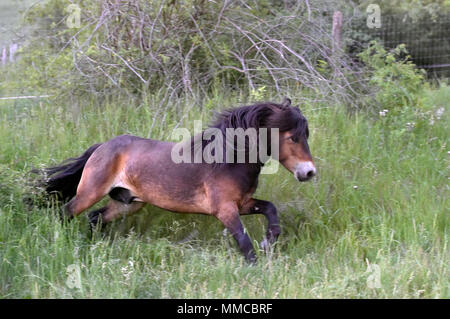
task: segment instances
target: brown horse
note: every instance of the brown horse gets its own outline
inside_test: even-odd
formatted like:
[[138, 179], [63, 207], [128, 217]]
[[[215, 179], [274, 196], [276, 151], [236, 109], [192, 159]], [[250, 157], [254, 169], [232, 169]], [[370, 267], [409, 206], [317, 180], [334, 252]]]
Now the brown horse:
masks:
[[[253, 198], [260, 172], [265, 162], [258, 160], [253, 163], [247, 161], [241, 162], [207, 163], [203, 161], [199, 163], [174, 163], [172, 153], [175, 143], [146, 139], [129, 135], [121, 135], [101, 144], [93, 145], [79, 157], [67, 160], [59, 166], [45, 169], [48, 178], [45, 185], [48, 193], [55, 194], [62, 202], [71, 199], [64, 207], [63, 214], [69, 218], [78, 215], [92, 206], [108, 194], [111, 198], [106, 206], [89, 214], [91, 224], [107, 223], [122, 215], [134, 213], [147, 203], [175, 212], [198, 213], [212, 215], [219, 219], [233, 235], [246, 259], [251, 262], [256, 258], [251, 241], [244, 229], [240, 219], [240, 214], [264, 214], [268, 221], [268, 226], [265, 244], [273, 244], [281, 232], [276, 207], [270, 202]], [[286, 99], [282, 104], [270, 103], [263, 103], [232, 109], [221, 113], [215, 123], [210, 126], [225, 135], [228, 128], [243, 129], [253, 128], [259, 131], [263, 128], [277, 130], [279, 152], [278, 161], [301, 181], [308, 181], [316, 172], [307, 141], [309, 133], [307, 121], [298, 108], [290, 105], [290, 100]], [[248, 154], [250, 144], [247, 140], [245, 147]], [[203, 142], [202, 147], [206, 147], [207, 143]]]

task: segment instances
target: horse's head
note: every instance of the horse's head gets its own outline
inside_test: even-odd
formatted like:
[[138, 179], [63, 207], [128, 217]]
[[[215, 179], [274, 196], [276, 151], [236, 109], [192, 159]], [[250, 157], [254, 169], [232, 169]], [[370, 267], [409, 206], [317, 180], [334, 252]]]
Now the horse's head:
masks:
[[311, 179], [316, 173], [316, 169], [309, 149], [308, 140], [309, 135], [308, 122], [299, 109], [291, 106], [291, 102], [287, 97], [283, 103], [279, 106], [279, 110], [273, 114], [270, 126], [279, 128], [279, 162], [286, 168], [293, 173], [297, 180], [302, 182]]
[[[286, 98], [282, 104], [270, 103], [263, 103], [231, 109], [220, 113], [215, 123], [211, 127], [215, 128], [220, 130], [225, 137], [227, 128], [241, 128], [245, 130], [252, 129], [268, 129], [270, 143], [266, 139], [266, 145], [262, 147], [262, 141], [257, 142], [259, 152], [263, 149], [267, 150], [269, 155], [271, 155], [278, 159], [281, 164], [294, 174], [297, 180], [302, 181], [307, 181], [315, 175], [316, 171], [309, 148], [307, 140], [309, 135], [308, 124], [306, 119], [298, 108], [291, 106], [291, 100]], [[272, 144], [273, 140], [272, 129], [276, 129], [278, 133], [278, 154], [276, 154], [272, 148]], [[248, 153], [252, 143], [248, 142], [245, 147]], [[230, 140], [230, 145], [235, 145], [234, 136]]]

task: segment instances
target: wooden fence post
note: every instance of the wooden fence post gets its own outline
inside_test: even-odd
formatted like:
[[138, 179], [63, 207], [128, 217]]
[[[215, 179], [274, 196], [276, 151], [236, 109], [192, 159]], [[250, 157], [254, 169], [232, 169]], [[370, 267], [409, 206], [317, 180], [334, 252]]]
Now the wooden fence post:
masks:
[[332, 41], [333, 41], [332, 45], [333, 53], [340, 50], [341, 49], [342, 31], [342, 21], [343, 19], [342, 12], [338, 11], [335, 11], [333, 15], [332, 36]]

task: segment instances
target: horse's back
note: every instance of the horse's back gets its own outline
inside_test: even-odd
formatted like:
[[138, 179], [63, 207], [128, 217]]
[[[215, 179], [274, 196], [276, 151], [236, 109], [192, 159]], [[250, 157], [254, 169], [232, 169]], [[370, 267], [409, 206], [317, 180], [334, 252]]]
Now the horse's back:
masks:
[[154, 163], [156, 158], [160, 157], [161, 153], [170, 153], [171, 143], [148, 139], [131, 135], [120, 135], [105, 142], [97, 148], [88, 160], [84, 168], [82, 176], [82, 182], [84, 180], [90, 184], [99, 184], [106, 185], [111, 189], [115, 187], [120, 187], [129, 188], [132, 177], [137, 174], [144, 175]]

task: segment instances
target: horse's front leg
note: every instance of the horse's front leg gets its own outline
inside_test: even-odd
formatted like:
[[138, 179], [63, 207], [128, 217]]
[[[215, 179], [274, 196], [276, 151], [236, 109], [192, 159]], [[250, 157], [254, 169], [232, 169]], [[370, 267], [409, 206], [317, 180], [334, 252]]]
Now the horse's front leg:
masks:
[[247, 261], [251, 263], [256, 262], [256, 257], [253, 246], [250, 239], [248, 235], [245, 231], [240, 218], [238, 208], [234, 203], [228, 203], [224, 205], [221, 205], [215, 215], [225, 226], [231, 233], [235, 239], [241, 251], [244, 255]]
[[260, 245], [266, 249], [268, 244], [272, 244], [275, 243], [281, 232], [281, 230], [277, 210], [273, 203], [266, 201], [252, 198], [242, 207], [241, 212], [242, 215], [251, 214], [263, 214], [267, 219], [268, 223], [266, 235], [266, 239]]

